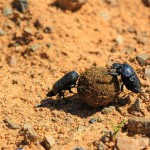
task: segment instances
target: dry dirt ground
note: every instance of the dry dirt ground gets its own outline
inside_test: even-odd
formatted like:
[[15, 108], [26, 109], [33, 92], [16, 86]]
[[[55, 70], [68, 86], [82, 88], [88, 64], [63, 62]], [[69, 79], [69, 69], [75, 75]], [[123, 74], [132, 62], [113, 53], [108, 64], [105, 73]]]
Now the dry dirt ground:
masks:
[[[55, 140], [55, 144], [52, 150], [71, 150], [76, 147], [83, 147], [87, 150], [94, 150], [98, 148], [98, 144], [103, 133], [103, 130], [113, 131], [110, 121], [117, 125], [124, 119], [140, 116], [144, 118], [150, 118], [150, 114], [146, 108], [149, 104], [141, 97], [143, 108], [142, 112], [135, 113], [134, 115], [128, 113], [128, 109], [134, 102], [138, 95], [125, 90], [120, 96], [120, 101], [124, 98], [130, 96], [131, 102], [123, 106], [119, 106], [107, 115], [101, 113], [101, 108], [92, 108], [81, 102], [77, 95], [73, 95], [66, 92], [65, 95], [66, 99], [53, 104], [49, 104], [44, 107], [34, 108], [34, 106], [40, 103], [46, 96], [46, 94], [55, 82], [66, 73], [72, 70], [76, 70], [79, 74], [92, 66], [103, 67], [109, 66], [114, 62], [129, 63], [135, 69], [142, 84], [142, 89], [149, 99], [150, 93], [150, 82], [145, 75], [145, 69], [150, 66], [150, 60], [142, 67], [135, 57], [139, 54], [145, 54], [150, 55], [150, 7], [145, 6], [141, 0], [116, 0], [116, 4], [108, 3], [104, 0], [88, 0], [79, 10], [72, 12], [68, 10], [63, 10], [55, 5], [53, 5], [53, 1], [49, 0], [29, 0], [29, 7], [27, 12], [23, 14], [16, 10], [12, 6], [12, 0], [0, 0], [0, 28], [6, 33], [0, 36], [0, 127], [0, 148], [4, 150], [13, 150], [20, 146], [26, 150], [31, 149], [45, 149], [35, 142], [24, 143], [24, 137], [19, 133], [20, 129], [11, 129], [5, 124], [4, 120], [8, 118], [22, 127], [27, 123], [31, 125], [37, 133], [40, 139], [43, 139], [45, 135], [51, 135]], [[14, 13], [8, 16], [4, 16], [3, 11], [6, 7], [12, 7]], [[89, 121], [92, 118], [100, 118], [104, 121], [90, 124]], [[128, 136], [127, 132], [120, 131], [120, 135]], [[79, 125], [86, 128], [82, 131], [78, 130]]]

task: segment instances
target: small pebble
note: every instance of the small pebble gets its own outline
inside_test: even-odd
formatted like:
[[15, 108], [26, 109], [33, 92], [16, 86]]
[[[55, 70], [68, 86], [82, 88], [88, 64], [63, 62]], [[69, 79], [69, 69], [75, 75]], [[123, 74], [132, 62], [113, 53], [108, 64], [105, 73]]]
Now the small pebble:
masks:
[[89, 120], [89, 123], [93, 124], [93, 123], [97, 121], [95, 120], [97, 119], [93, 118]]
[[147, 80], [150, 80], [150, 68], [146, 68], [145, 71], [145, 75]]
[[2, 36], [6, 34], [4, 30], [0, 29], [0, 36]]
[[98, 145], [98, 150], [106, 150], [107, 146], [102, 142], [100, 140], [100, 143]]
[[77, 130], [79, 131], [77, 132], [83, 132], [87, 129], [85, 128], [87, 127], [79, 125]]
[[140, 99], [135, 99], [137, 100], [133, 103], [135, 104], [132, 104], [132, 105], [129, 109], [128, 111], [130, 112], [135, 111], [139, 112], [143, 107], [142, 108], [142, 103]]
[[47, 26], [47, 27], [44, 28], [44, 33], [51, 33], [52, 32], [52, 28]]
[[46, 150], [50, 150], [52, 147], [53, 149], [53, 147], [55, 144], [55, 140], [51, 135], [47, 135], [44, 137], [43, 144], [46, 149]]
[[101, 137], [101, 141], [104, 143], [112, 141], [113, 135], [113, 133], [111, 132], [109, 132], [105, 134]]
[[102, 110], [102, 114], [106, 114], [107, 115], [111, 113], [113, 109], [114, 111], [115, 107], [113, 106], [108, 106], [110, 107], [106, 107]]
[[150, 58], [148, 54], [138, 54], [136, 57], [137, 61], [143, 66], [147, 64], [147, 60]]
[[19, 11], [23, 13], [25, 13], [28, 7], [28, 0], [18, 0], [14, 1], [14, 4], [13, 4], [15, 8]]
[[110, 15], [106, 12], [102, 11], [103, 12], [100, 12], [101, 19], [102, 17], [105, 21], [109, 21], [111, 19]]
[[118, 35], [115, 39], [115, 41], [118, 45], [123, 44], [124, 39], [123, 38], [121, 35]]
[[4, 7], [3, 12], [4, 17], [5, 16], [8, 16], [13, 14], [13, 11], [11, 7], [8, 6]]
[[77, 147], [72, 150], [86, 150], [82, 147]]
[[6, 123], [9, 128], [14, 129], [20, 129], [21, 127], [17, 124], [13, 122], [13, 121], [8, 118], [7, 118], [3, 121]]
[[118, 6], [119, 2], [118, 4], [118, 0], [105, 0], [105, 2], [111, 6]]
[[11, 66], [13, 66], [17, 64], [17, 60], [15, 56], [13, 54], [12, 56], [8, 56], [7, 59], [7, 63]]
[[34, 52], [39, 49], [41, 45], [39, 44], [35, 44], [31, 46], [30, 45], [30, 50]]

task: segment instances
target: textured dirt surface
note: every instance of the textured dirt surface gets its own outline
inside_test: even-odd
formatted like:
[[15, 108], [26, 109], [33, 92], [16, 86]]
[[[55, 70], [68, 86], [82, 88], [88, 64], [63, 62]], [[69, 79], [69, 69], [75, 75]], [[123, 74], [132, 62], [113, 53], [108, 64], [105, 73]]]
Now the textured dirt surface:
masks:
[[[63, 10], [56, 5], [50, 0], [29, 0], [29, 9], [24, 15], [13, 8], [13, 14], [4, 17], [3, 10], [7, 7], [12, 7], [12, 0], [0, 0], [0, 27], [5, 33], [0, 36], [0, 127], [0, 149], [6, 150], [15, 149], [22, 146], [25, 150], [34, 149], [45, 149], [41, 145], [33, 141], [26, 145], [24, 141], [24, 136], [19, 133], [20, 129], [15, 130], [10, 128], [5, 124], [4, 120], [8, 118], [22, 127], [26, 124], [30, 124], [36, 132], [40, 140], [46, 135], [51, 135], [55, 140], [55, 144], [52, 150], [71, 150], [76, 147], [83, 147], [87, 150], [94, 150], [98, 148], [98, 144], [103, 133], [103, 130], [113, 131], [110, 121], [117, 125], [124, 119], [136, 117], [150, 118], [150, 114], [147, 108], [150, 103], [146, 102], [144, 98], [140, 96], [142, 103], [142, 112], [138, 112], [134, 114], [128, 113], [128, 109], [136, 99], [139, 96], [125, 89], [120, 95], [120, 103], [127, 99], [126, 97], [130, 96], [130, 103], [126, 103], [125, 105], [115, 104], [116, 109], [107, 115], [101, 113], [101, 108], [91, 108], [87, 105], [81, 102], [77, 95], [65, 93], [66, 98], [55, 103], [49, 104], [39, 108], [33, 108], [43, 100], [44, 101], [46, 93], [50, 90], [53, 84], [66, 73], [75, 69], [79, 74], [93, 66], [100, 66], [104, 67], [109, 66], [114, 62], [129, 63], [135, 70], [142, 83], [142, 89], [150, 100], [150, 82], [145, 74], [145, 69], [150, 67], [150, 60], [145, 65], [141, 66], [135, 57], [139, 54], [145, 54], [150, 55], [150, 7], [145, 6], [141, 0], [117, 0], [112, 3], [108, 3], [104, 0], [88, 0], [79, 10], [72, 12], [67, 10]], [[101, 118], [103, 122], [95, 122], [90, 125], [89, 120], [93, 118]], [[120, 130], [120, 134], [128, 137], [128, 133]], [[78, 130], [81, 125], [85, 129]], [[54, 96], [51, 100], [56, 100]], [[111, 145], [108, 144], [111, 150]]]

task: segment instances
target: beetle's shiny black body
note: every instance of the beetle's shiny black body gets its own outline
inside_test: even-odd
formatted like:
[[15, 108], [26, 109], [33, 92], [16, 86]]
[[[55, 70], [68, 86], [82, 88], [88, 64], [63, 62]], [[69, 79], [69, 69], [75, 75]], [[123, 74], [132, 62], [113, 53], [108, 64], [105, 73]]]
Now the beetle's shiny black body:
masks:
[[71, 88], [75, 87], [76, 86], [76, 82], [77, 82], [79, 76], [77, 72], [76, 71], [72, 71], [66, 74], [56, 82], [54, 84], [52, 90], [47, 93], [46, 95], [47, 97], [51, 97], [56, 95], [58, 94], [61, 98], [61, 96], [65, 97], [64, 96], [63, 90], [69, 90], [70, 93], [72, 93]]
[[[130, 65], [126, 64], [114, 63], [112, 66], [113, 69], [116, 69], [116, 73], [109, 73], [112, 75], [121, 75], [121, 78], [123, 83], [126, 87], [129, 90], [135, 93], [140, 93], [141, 91], [141, 84], [139, 79], [134, 71], [134, 70]], [[122, 89], [123, 91], [123, 86]]]

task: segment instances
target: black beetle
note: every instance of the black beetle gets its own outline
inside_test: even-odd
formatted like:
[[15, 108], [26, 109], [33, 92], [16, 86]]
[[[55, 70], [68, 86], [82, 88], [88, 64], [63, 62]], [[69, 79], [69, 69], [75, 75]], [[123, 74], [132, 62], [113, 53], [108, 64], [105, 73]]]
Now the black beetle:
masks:
[[77, 72], [76, 71], [72, 71], [66, 74], [56, 82], [54, 84], [51, 91], [49, 91], [46, 95], [47, 97], [51, 97], [57, 95], [58, 93], [59, 97], [63, 96], [64, 98], [64, 94], [63, 90], [69, 90], [70, 93], [72, 93], [71, 88], [74, 88], [76, 86], [76, 82], [77, 82], [79, 76]]
[[110, 72], [111, 75], [117, 75], [115, 76], [121, 75], [121, 79], [123, 83], [121, 87], [121, 91], [123, 91], [123, 85], [125, 85], [127, 89], [135, 93], [139, 93], [145, 97], [147, 99], [143, 93], [142, 94], [141, 88], [141, 84], [139, 79], [136, 74], [134, 70], [130, 65], [125, 63], [123, 64], [118, 63], [114, 63], [111, 68], [116, 69], [116, 72]]

